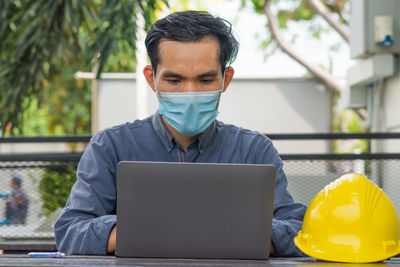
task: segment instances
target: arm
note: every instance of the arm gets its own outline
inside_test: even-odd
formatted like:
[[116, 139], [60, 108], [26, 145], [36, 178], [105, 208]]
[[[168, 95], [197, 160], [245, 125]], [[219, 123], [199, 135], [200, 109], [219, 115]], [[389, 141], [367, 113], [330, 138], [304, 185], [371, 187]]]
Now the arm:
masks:
[[116, 172], [117, 160], [110, 141], [103, 131], [102, 133], [94, 137], [82, 157], [78, 166], [77, 173], [77, 180], [72, 189], [66, 205], [60, 216], [56, 222], [54, 227], [57, 246], [59, 250], [68, 254], [94, 254], [103, 255], [107, 254], [107, 246], [110, 233], [116, 222], [115, 208], [116, 206]]
[[271, 241], [270, 248], [270, 256], [275, 256], [275, 248], [272, 242]]
[[294, 245], [294, 238], [301, 229], [304, 215], [306, 210], [305, 206], [299, 203], [295, 203], [291, 195], [287, 190], [287, 178], [282, 168], [283, 164], [276, 150], [273, 146], [270, 140], [267, 139], [267, 144], [258, 146], [262, 149], [261, 153], [264, 165], [265, 164], [273, 164], [277, 167], [276, 184], [274, 206], [274, 215], [272, 225], [272, 242], [275, 253], [270, 255], [281, 256], [301, 256], [305, 255]]
[[282, 169], [282, 163], [281, 161], [277, 168], [277, 182], [275, 194], [274, 211], [274, 216], [272, 226], [273, 231], [272, 234], [272, 242], [274, 243], [276, 251], [276, 256], [303, 256], [302, 252], [294, 245], [294, 238], [301, 229], [304, 215], [306, 210], [305, 206], [299, 203], [295, 203], [287, 190], [287, 179]]

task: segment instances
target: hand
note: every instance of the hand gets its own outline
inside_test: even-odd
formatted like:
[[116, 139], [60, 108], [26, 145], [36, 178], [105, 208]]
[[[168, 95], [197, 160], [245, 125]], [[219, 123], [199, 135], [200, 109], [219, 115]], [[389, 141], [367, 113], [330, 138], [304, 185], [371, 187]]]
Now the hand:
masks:
[[114, 253], [116, 248], [116, 226], [114, 226], [111, 231], [109, 236], [107, 248], [107, 252], [110, 253]]
[[275, 248], [272, 242], [270, 244], [270, 256], [274, 256], [275, 254]]

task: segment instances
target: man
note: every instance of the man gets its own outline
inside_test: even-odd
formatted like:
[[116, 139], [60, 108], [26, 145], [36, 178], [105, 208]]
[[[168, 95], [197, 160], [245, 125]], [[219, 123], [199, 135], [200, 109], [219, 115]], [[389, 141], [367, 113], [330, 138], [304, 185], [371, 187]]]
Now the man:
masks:
[[28, 206], [29, 201], [26, 195], [21, 188], [22, 179], [18, 176], [14, 176], [11, 181], [11, 185], [12, 191], [9, 197], [5, 200], [6, 204], [6, 208], [5, 213], [6, 223], [3, 220], [3, 224], [25, 224], [27, 214]]
[[146, 66], [143, 71], [148, 83], [159, 98], [159, 111], [151, 117], [104, 130], [95, 135], [82, 157], [77, 170], [77, 181], [72, 190], [66, 206], [55, 225], [55, 233], [58, 249], [68, 254], [106, 254], [115, 252], [116, 232], [116, 177], [117, 163], [123, 160], [177, 162], [247, 163], [252, 164], [274, 164], [277, 168], [277, 181], [274, 214], [271, 253], [277, 255], [302, 255], [293, 244], [293, 238], [300, 229], [305, 211], [305, 206], [295, 203], [286, 189], [287, 181], [282, 169], [282, 163], [277, 152], [268, 138], [261, 134], [216, 121], [218, 104], [222, 92], [226, 90], [233, 77], [234, 71], [229, 65], [235, 58], [239, 45], [232, 33], [230, 24], [205, 12], [187, 11], [172, 14], [154, 23], [146, 38], [147, 51], [151, 61], [151, 66]]

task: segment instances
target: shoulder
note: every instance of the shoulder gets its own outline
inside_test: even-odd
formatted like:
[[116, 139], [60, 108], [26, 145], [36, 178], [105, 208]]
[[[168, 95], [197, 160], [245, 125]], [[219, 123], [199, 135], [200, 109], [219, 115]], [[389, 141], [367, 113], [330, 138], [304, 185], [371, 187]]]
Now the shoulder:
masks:
[[231, 147], [235, 150], [245, 154], [246, 162], [261, 164], [265, 163], [279, 165], [280, 163], [279, 153], [275, 148], [270, 138], [263, 134], [257, 131], [250, 130], [235, 126], [236, 125], [226, 124], [219, 121], [217, 123], [217, 134], [218, 138], [217, 142], [226, 146]]
[[130, 124], [129, 122], [111, 127], [100, 131], [91, 138], [91, 143], [101, 143], [106, 142], [111, 139], [123, 140], [124, 139], [130, 137], [135, 134], [139, 133], [140, 134], [145, 134], [153, 129], [152, 127], [151, 116], [142, 120], [136, 120]]
[[271, 144], [271, 139], [264, 134], [263, 134], [257, 131], [247, 129], [243, 128], [230, 124], [226, 124], [220, 121], [216, 121], [216, 126], [218, 133], [226, 138], [227, 137], [234, 138], [238, 138], [244, 140], [249, 140], [266, 144]]

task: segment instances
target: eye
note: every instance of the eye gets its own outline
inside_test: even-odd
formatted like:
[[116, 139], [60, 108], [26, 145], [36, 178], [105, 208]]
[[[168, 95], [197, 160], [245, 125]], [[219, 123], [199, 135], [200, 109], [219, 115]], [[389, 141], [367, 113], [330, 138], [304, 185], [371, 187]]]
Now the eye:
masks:
[[202, 79], [200, 82], [203, 84], [208, 84], [213, 82], [215, 80], [213, 79]]
[[167, 79], [167, 82], [174, 85], [178, 84], [180, 81], [181, 80], [175, 79]]

